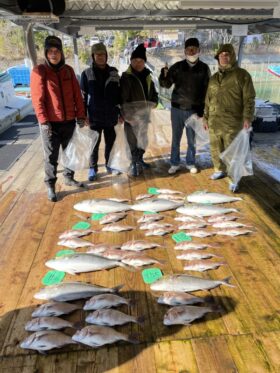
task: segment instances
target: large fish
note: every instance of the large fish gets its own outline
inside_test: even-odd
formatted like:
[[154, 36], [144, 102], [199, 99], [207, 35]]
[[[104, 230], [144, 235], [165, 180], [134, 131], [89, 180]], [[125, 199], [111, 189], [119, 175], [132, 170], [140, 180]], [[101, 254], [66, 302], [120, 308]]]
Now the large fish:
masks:
[[72, 237], [74, 238], [65, 238], [60, 240], [57, 244], [61, 246], [65, 246], [66, 247], [75, 249], [79, 247], [94, 247], [94, 244], [90, 242], [77, 237]]
[[226, 264], [224, 263], [219, 262], [215, 262], [208, 260], [196, 260], [192, 261], [188, 262], [190, 263], [185, 263], [184, 268], [184, 270], [202, 272], [219, 268], [220, 266]]
[[63, 302], [49, 302], [51, 303], [47, 303], [43, 304], [34, 310], [32, 314], [32, 317], [45, 317], [58, 316], [66, 314], [68, 314], [74, 311], [82, 308], [81, 306], [74, 304]]
[[126, 211], [131, 209], [131, 206], [125, 203], [118, 202], [107, 199], [93, 199], [89, 200], [84, 200], [74, 205], [74, 209], [85, 212], [92, 213], [106, 213], [119, 212]]
[[131, 206], [132, 209], [138, 211], [145, 211], [158, 212], [176, 209], [184, 204], [183, 202], [176, 202], [164, 199], [155, 199], [153, 200], [149, 200], [140, 202]]
[[47, 286], [34, 295], [34, 299], [47, 300], [52, 300], [60, 302], [75, 300], [80, 299], [89, 298], [95, 295], [103, 293], [115, 293], [119, 291], [124, 285], [120, 285], [113, 288], [108, 288], [101, 286], [93, 284], [82, 282], [63, 282], [58, 284]]
[[173, 306], [182, 305], [189, 305], [198, 303], [202, 303], [205, 301], [204, 298], [198, 297], [188, 293], [176, 292], [164, 292], [163, 295], [158, 298], [157, 301], [160, 304], [164, 304]]
[[188, 202], [195, 203], [206, 203], [217, 204], [230, 202], [239, 201], [243, 199], [241, 198], [217, 193], [201, 192], [196, 192], [192, 194], [187, 196], [187, 198]]
[[64, 232], [59, 235], [59, 239], [62, 239], [77, 238], [88, 235], [96, 231], [90, 229], [86, 229], [82, 230], [82, 229], [80, 230], [68, 230]]
[[191, 306], [187, 305], [183, 305], [181, 306], [176, 306], [169, 309], [164, 316], [163, 324], [168, 326], [169, 325], [178, 325], [176, 324], [188, 325], [195, 320], [200, 318], [204, 316], [206, 313], [213, 312], [219, 312], [220, 310], [216, 308], [211, 307]]
[[50, 316], [52, 317], [42, 317], [34, 318], [30, 321], [26, 323], [25, 328], [26, 331], [33, 331], [31, 332], [46, 330], [57, 330], [67, 328], [73, 328], [77, 329], [79, 323], [74, 323], [55, 316]]
[[61, 332], [52, 330], [47, 330], [45, 331], [39, 331], [32, 334], [27, 337], [20, 345], [21, 348], [28, 349], [36, 350], [40, 352], [40, 353], [44, 353], [44, 351], [48, 351], [54, 348], [60, 348], [66, 345], [71, 344], [77, 343], [69, 336]]
[[45, 263], [47, 267], [60, 271], [63, 271], [73, 275], [77, 273], [91, 272], [100, 270], [113, 268], [118, 266], [127, 268], [127, 266], [121, 262], [113, 260], [108, 259], [103, 257], [92, 254], [84, 253], [76, 253], [74, 254], [66, 255], [49, 260]]
[[140, 342], [132, 336], [126, 335], [117, 331], [110, 327], [93, 325], [90, 325], [75, 333], [72, 337], [73, 341], [75, 341], [93, 347], [99, 347], [107, 344], [111, 344], [120, 341], [125, 341], [136, 344]]
[[158, 247], [159, 247], [162, 245], [155, 243], [142, 240], [133, 240], [125, 243], [121, 246], [121, 250], [136, 251], [141, 251], [146, 249], [150, 249]]
[[162, 277], [150, 285], [151, 290], [156, 291], [164, 291], [187, 292], [192, 292], [200, 290], [209, 290], [217, 287], [221, 285], [225, 285], [231, 287], [235, 287], [229, 283], [230, 277], [222, 280], [214, 280], [185, 275], [186, 274], [174, 274], [168, 275]]
[[85, 304], [83, 308], [85, 310], [97, 310], [107, 308], [116, 307], [123, 304], [130, 306], [132, 303], [130, 299], [127, 299], [115, 294], [100, 294], [90, 298]]
[[123, 325], [130, 322], [140, 324], [144, 321], [143, 317], [137, 317], [129, 315], [117, 310], [113, 309], [100, 309], [91, 313], [86, 317], [85, 321], [88, 323], [92, 324], [108, 326]]
[[185, 215], [196, 216], [200, 217], [218, 215], [225, 214], [233, 212], [237, 212], [237, 210], [232, 208], [227, 208], [215, 206], [207, 205], [195, 205], [189, 204], [191, 205], [185, 205], [182, 207], [177, 208], [177, 212], [182, 214]]

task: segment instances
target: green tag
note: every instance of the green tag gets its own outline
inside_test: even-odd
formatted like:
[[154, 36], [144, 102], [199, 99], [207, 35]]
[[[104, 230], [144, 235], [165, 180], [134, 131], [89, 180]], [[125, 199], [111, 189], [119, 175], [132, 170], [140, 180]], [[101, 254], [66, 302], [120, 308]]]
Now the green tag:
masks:
[[93, 215], [92, 213], [91, 220], [96, 221], [98, 221], [99, 220], [105, 216], [107, 215], [104, 213], [94, 213]]
[[73, 230], [78, 229], [84, 230], [87, 229], [91, 228], [91, 224], [87, 222], [79, 222], [77, 223], [73, 226], [72, 227]]
[[145, 215], [150, 214], [157, 214], [157, 212], [149, 211], [144, 211], [143, 214], [147, 214]]
[[149, 187], [151, 188], [148, 188], [148, 193], [150, 194], [154, 194], [155, 195], [160, 194], [156, 191], [159, 189], [154, 187]]
[[179, 232], [177, 233], [172, 235], [172, 239], [177, 243], [185, 241], [192, 241], [192, 240], [191, 236], [188, 235], [184, 232]]
[[53, 270], [50, 271], [49, 270], [43, 278], [42, 281], [43, 284], [49, 286], [47, 285], [51, 285], [61, 283], [65, 276], [65, 272]]
[[61, 250], [57, 252], [55, 256], [58, 257], [59, 257], [66, 255], [73, 254], [76, 252], [73, 250]]
[[160, 269], [158, 268], [150, 268], [148, 269], [144, 269], [142, 272], [142, 277], [144, 281], [146, 284], [150, 284], [154, 282], [158, 279], [162, 277], [162, 273]]

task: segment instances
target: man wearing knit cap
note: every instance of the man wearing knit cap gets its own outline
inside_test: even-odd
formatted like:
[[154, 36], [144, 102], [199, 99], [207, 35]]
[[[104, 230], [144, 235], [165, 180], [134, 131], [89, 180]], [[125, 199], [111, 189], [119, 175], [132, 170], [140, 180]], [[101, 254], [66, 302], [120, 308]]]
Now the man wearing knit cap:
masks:
[[[145, 150], [144, 146], [139, 144], [147, 143], [147, 129], [151, 107], [155, 107], [158, 102], [158, 96], [151, 75], [151, 71], [145, 67], [146, 57], [146, 49], [143, 44], [139, 44], [137, 48], [132, 52], [130, 65], [126, 71], [122, 74], [121, 79], [122, 105], [122, 111], [125, 121], [125, 131], [130, 148], [132, 157], [131, 171], [131, 175], [137, 177], [143, 170], [143, 168], [148, 168], [151, 166], [145, 162], [144, 163], [143, 157]], [[134, 108], [134, 115], [129, 115], [129, 120], [126, 113], [132, 110], [127, 110], [127, 108]], [[137, 124], [135, 124], [135, 120], [136, 116], [139, 119]], [[141, 135], [141, 143], [140, 140], [140, 133]]]
[[[206, 64], [199, 60], [199, 52], [200, 54], [199, 42], [197, 38], [190, 38], [185, 41], [185, 59], [176, 63], [169, 68], [166, 66], [161, 69], [161, 73], [159, 77], [159, 82], [162, 87], [169, 88], [174, 84], [171, 100], [172, 145], [171, 148], [171, 166], [167, 173], [174, 174], [180, 169], [180, 146], [181, 140], [185, 126], [185, 122], [191, 115], [195, 114], [199, 117], [203, 117], [204, 102], [207, 88], [210, 76], [210, 69]], [[196, 152], [195, 145], [195, 134], [192, 128], [186, 126], [186, 133], [188, 145], [186, 156], [186, 168], [192, 173], [197, 173], [197, 169], [195, 163], [195, 156]]]
[[102, 133], [104, 134], [105, 146], [105, 165], [108, 173], [119, 174], [118, 171], [110, 169], [107, 165], [116, 136], [114, 127], [118, 122], [120, 111], [120, 78], [117, 69], [108, 65], [107, 62], [108, 57], [106, 48], [103, 43], [93, 44], [91, 49], [93, 62], [92, 66], [83, 71], [80, 84], [84, 100], [85, 108], [88, 114], [90, 128], [98, 132], [99, 136], [98, 140], [94, 148], [90, 158], [90, 165], [88, 176], [88, 181], [93, 181], [96, 177], [98, 170], [98, 156]]
[[[218, 71], [210, 79], [205, 102], [204, 117], [204, 125], [205, 129], [209, 129], [211, 154], [215, 172], [211, 176], [212, 181], [226, 177], [226, 167], [219, 157], [219, 156], [231, 143], [241, 129], [244, 128], [248, 129], [251, 125], [254, 116], [255, 102], [255, 91], [250, 74], [244, 69], [240, 68], [237, 64], [235, 51], [231, 44], [225, 44], [220, 47], [215, 56], [218, 61]], [[235, 193], [239, 188], [230, 179], [229, 190]]]
[[[31, 74], [31, 90], [32, 102], [40, 127], [44, 151], [45, 173], [45, 183], [48, 189], [48, 199], [53, 202], [57, 202], [57, 196], [55, 192], [55, 188], [59, 151], [61, 145], [65, 150], [73, 134], [77, 122], [78, 126], [84, 126], [85, 114], [84, 107], [79, 85], [72, 67], [66, 64], [63, 52], [61, 40], [55, 36], [48, 36], [45, 40], [45, 63], [35, 66]], [[65, 168], [63, 173], [66, 185], [80, 187], [85, 186], [74, 179], [74, 173], [72, 170]]]

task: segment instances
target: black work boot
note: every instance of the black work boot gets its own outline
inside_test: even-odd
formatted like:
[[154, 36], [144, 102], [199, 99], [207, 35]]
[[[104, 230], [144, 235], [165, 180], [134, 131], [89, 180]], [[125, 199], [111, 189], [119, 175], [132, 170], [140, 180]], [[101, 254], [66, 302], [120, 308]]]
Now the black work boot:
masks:
[[64, 181], [65, 185], [70, 186], [81, 187], [85, 187], [85, 185], [81, 182], [76, 181], [74, 178], [65, 178]]
[[56, 202], [57, 200], [57, 196], [55, 192], [55, 187], [53, 186], [49, 186], [47, 191], [48, 195], [48, 200], [53, 201], [51, 202]]
[[139, 163], [142, 167], [144, 169], [150, 169], [151, 168], [151, 164], [147, 163], [142, 159], [144, 158], [140, 159]]

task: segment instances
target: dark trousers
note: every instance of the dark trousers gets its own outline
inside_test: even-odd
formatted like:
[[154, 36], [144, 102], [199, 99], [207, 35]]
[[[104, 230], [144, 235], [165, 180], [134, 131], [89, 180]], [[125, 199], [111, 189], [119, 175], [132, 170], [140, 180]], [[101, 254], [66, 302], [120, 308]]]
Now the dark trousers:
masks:
[[[66, 148], [69, 142], [72, 137], [75, 127], [75, 120], [71, 121], [65, 122], [56, 122], [51, 123], [51, 134], [49, 134], [49, 129], [47, 125], [40, 125], [40, 131], [43, 144], [44, 156], [45, 177], [44, 181], [47, 186], [54, 186], [56, 182], [57, 178], [57, 169], [59, 153], [60, 146], [62, 146], [63, 151]], [[74, 174], [72, 170], [65, 168], [63, 174], [65, 178], [73, 178]]]
[[112, 127], [102, 128], [97, 129], [95, 128], [91, 128], [94, 130], [98, 132], [99, 136], [96, 144], [90, 157], [90, 168], [94, 168], [96, 173], [98, 170], [98, 158], [99, 148], [102, 136], [102, 131], [104, 135], [105, 146], [105, 150], [104, 154], [105, 158], [105, 165], [107, 166], [112, 148], [116, 138], [116, 134], [113, 125]]
[[137, 146], [137, 139], [131, 125], [129, 123], [125, 122], [124, 124], [124, 128], [126, 136], [131, 152], [132, 157], [132, 161], [133, 163], [141, 161], [145, 152], [146, 151], [138, 147]]

